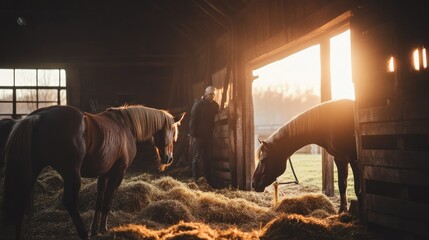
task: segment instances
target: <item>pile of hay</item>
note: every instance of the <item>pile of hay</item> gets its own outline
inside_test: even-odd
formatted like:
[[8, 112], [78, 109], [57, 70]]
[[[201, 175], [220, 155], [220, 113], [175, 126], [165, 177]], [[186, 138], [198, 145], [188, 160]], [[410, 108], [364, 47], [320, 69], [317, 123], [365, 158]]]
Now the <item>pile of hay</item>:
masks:
[[[328, 198], [320, 194], [309, 194], [296, 197], [284, 198], [277, 206], [273, 206], [273, 194], [268, 192], [260, 193], [236, 190], [231, 188], [227, 189], [213, 189], [202, 178], [195, 183], [189, 179], [178, 180], [170, 176], [163, 176], [147, 174], [126, 177], [120, 186], [112, 203], [112, 210], [109, 216], [109, 226], [111, 230], [103, 235], [97, 236], [93, 239], [256, 239], [376, 239], [356, 224], [356, 219], [349, 215], [337, 215], [334, 206]], [[61, 203], [62, 191], [62, 179], [54, 170], [46, 169], [39, 178], [34, 191], [34, 208], [33, 213], [24, 224], [24, 235], [33, 239], [52, 239], [77, 238], [76, 231], [69, 215]], [[85, 223], [88, 228], [91, 223], [96, 196], [96, 179], [82, 179], [82, 184], [78, 208]]]

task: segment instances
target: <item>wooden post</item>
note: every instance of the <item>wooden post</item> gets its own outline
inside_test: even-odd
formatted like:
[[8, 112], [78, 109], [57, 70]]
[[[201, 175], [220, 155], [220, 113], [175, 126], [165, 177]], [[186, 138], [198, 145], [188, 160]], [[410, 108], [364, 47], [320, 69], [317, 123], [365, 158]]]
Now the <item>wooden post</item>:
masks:
[[[332, 98], [331, 93], [331, 88], [330, 65], [330, 37], [323, 39], [320, 45], [321, 74], [321, 102], [329, 101]], [[322, 152], [322, 191], [328, 196], [334, 196], [334, 168], [333, 157], [328, 154], [325, 149]]]

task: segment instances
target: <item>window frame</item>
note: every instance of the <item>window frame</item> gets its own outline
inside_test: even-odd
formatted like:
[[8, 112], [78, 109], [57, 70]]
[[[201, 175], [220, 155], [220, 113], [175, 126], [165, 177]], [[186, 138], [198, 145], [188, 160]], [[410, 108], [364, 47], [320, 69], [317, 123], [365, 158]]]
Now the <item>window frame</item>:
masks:
[[[13, 70], [13, 82], [11, 86], [0, 85], [0, 90], [12, 90], [12, 100], [6, 100], [0, 99], [0, 104], [5, 103], [12, 103], [12, 112], [8, 113], [0, 113], [0, 119], [5, 118], [11, 118], [18, 119], [26, 116], [33, 111], [38, 109], [44, 107], [49, 104], [54, 105], [67, 105], [67, 84], [66, 70], [59, 68], [0, 68], [3, 70]], [[36, 70], [36, 86], [26, 86], [22, 85], [16, 86], [16, 70]], [[54, 86], [40, 86], [41, 78], [40, 80], [39, 71], [42, 70], [58, 70], [58, 85]], [[35, 90], [35, 100], [17, 100], [17, 90]], [[39, 92], [42, 90], [57, 90], [55, 100], [39, 100]], [[35, 103], [35, 109], [31, 110], [31, 109], [26, 113], [22, 113], [18, 112], [17, 105], [22, 103], [27, 104]], [[63, 91], [65, 91], [66, 97], [65, 101], [62, 102], [62, 95], [61, 95]], [[64, 70], [64, 74], [62, 73]]]

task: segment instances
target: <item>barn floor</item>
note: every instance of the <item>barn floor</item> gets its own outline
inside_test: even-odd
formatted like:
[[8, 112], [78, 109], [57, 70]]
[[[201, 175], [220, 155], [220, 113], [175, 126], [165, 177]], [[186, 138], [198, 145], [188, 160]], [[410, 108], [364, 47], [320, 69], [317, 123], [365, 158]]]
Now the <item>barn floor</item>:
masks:
[[[183, 178], [184, 174], [173, 174], [175, 177], [153, 174], [129, 174], [121, 185], [113, 201], [111, 213], [109, 219], [110, 232], [92, 239], [249, 239], [380, 239], [357, 224], [357, 219], [348, 214], [336, 214], [338, 207], [338, 198], [328, 198], [323, 195], [314, 193], [314, 189], [299, 185], [281, 188], [280, 203], [273, 207], [273, 188], [269, 188], [263, 193], [250, 192], [231, 189], [213, 189], [202, 179], [194, 183], [188, 178]], [[24, 224], [25, 239], [77, 239], [76, 231], [69, 216], [60, 201], [62, 193], [62, 181], [59, 175], [50, 169], [46, 169], [39, 177], [35, 188], [33, 213]], [[96, 179], [83, 179], [79, 204], [79, 209], [87, 226], [89, 226], [92, 218], [96, 192]], [[0, 239], [9, 239], [10, 230], [2, 226]]]

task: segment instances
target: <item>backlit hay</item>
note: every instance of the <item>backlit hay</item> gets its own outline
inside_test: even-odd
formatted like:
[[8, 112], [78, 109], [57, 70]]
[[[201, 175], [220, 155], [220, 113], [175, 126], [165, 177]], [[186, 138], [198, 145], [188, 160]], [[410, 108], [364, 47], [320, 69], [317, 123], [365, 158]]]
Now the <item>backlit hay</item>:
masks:
[[291, 198], [284, 198], [275, 208], [275, 212], [289, 213], [289, 214], [293, 213], [303, 215], [308, 215], [312, 213], [317, 210], [323, 210], [329, 214], [335, 214], [336, 211], [333, 205], [330, 201], [325, 195], [319, 194], [308, 194], [303, 196]]
[[[111, 231], [94, 239], [251, 239], [307, 239], [343, 239], [355, 240], [376, 238], [367, 234], [364, 229], [357, 225], [357, 220], [350, 215], [345, 214], [337, 215], [332, 203], [323, 195], [318, 194], [304, 195], [297, 197], [281, 198], [281, 203], [273, 207], [273, 196], [269, 189], [263, 193], [243, 191], [230, 188], [222, 189], [214, 189], [202, 178], [195, 182], [190, 179], [178, 180], [173, 177], [147, 174], [126, 177], [116, 193], [112, 203], [112, 210], [109, 216], [109, 227]], [[77, 235], [70, 217], [61, 202], [62, 192], [61, 179], [57, 173], [47, 170], [38, 179], [42, 191], [36, 191], [33, 214], [24, 225], [24, 237], [36, 240], [55, 239], [75, 239]], [[88, 229], [93, 216], [97, 184], [95, 179], [82, 179], [82, 184], [79, 203], [79, 211]], [[2, 200], [2, 191], [0, 191], [0, 203]], [[298, 213], [302, 215], [295, 215], [290, 213]]]
[[254, 231], [249, 233], [243, 232], [235, 228], [231, 228], [226, 230], [214, 229], [207, 225], [202, 223], [194, 223], [196, 222], [187, 223], [182, 221], [182, 222], [163, 230], [152, 230], [140, 225], [131, 224], [113, 228], [109, 233], [95, 237], [96, 240], [113, 239], [126, 239], [141, 240], [145, 239], [156, 240], [201, 240], [224, 239], [247, 240], [258, 239], [258, 233]]
[[153, 201], [156, 200], [161, 193], [155, 186], [146, 182], [140, 181], [134, 181], [130, 182], [126, 182], [122, 184], [118, 189], [113, 200], [113, 204], [112, 205], [114, 209], [121, 209], [125, 211], [134, 212], [140, 212]]
[[164, 191], [167, 191], [173, 188], [178, 187], [184, 186], [185, 184], [169, 176], [165, 176], [167, 177], [162, 177], [153, 181], [152, 182], [153, 185], [159, 188]]
[[247, 201], [243, 199], [229, 199], [219, 194], [212, 193], [208, 192], [202, 194], [199, 200], [200, 208], [200, 213], [202, 213], [203, 219], [206, 222], [218, 222], [234, 224], [240, 224], [252, 222], [257, 223], [261, 221], [265, 223], [274, 216], [274, 213], [271, 213], [269, 209], [261, 207], [253, 203]]
[[190, 212], [189, 208], [180, 202], [175, 200], [162, 200], [151, 203], [145, 209], [144, 215], [149, 219], [158, 223], [173, 224], [180, 222], [182, 220], [188, 222], [194, 220], [194, 216]]
[[329, 239], [336, 239], [335, 234], [324, 221], [315, 218], [303, 217], [302, 215], [294, 214], [281, 214], [281, 215], [269, 223], [268, 223], [263, 232], [261, 239], [273, 240], [300, 239], [324, 240]]
[[199, 208], [198, 196], [202, 194], [195, 191], [193, 191], [184, 186], [180, 186], [182, 187], [176, 187], [166, 192], [163, 196], [165, 199], [176, 200], [181, 202], [191, 209]]
[[149, 240], [156, 240], [160, 239], [155, 231], [149, 229], [141, 225], [131, 224], [129, 225], [116, 227], [112, 229], [110, 233], [99, 236], [97, 236], [93, 239], [103, 240], [112, 239], [123, 240], [127, 239], [128, 240], [142, 240], [140, 239]]

